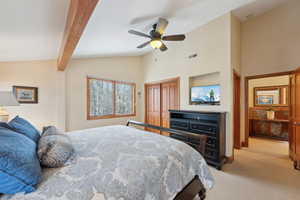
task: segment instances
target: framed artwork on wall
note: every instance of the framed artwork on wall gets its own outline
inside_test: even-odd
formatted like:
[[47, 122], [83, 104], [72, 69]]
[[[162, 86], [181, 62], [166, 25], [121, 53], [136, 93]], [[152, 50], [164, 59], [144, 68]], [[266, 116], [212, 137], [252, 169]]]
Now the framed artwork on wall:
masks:
[[262, 105], [273, 105], [274, 103], [274, 96], [272, 95], [258, 95], [257, 98], [257, 102], [258, 100], [257, 104]]
[[16, 86], [13, 86], [13, 92], [18, 102], [22, 104], [37, 104], [38, 102], [38, 88], [36, 87], [17, 86]]
[[257, 106], [288, 106], [289, 99], [288, 98], [289, 95], [288, 86], [284, 85], [280, 86], [273, 86], [259, 87], [255, 87], [254, 90], [254, 105]]

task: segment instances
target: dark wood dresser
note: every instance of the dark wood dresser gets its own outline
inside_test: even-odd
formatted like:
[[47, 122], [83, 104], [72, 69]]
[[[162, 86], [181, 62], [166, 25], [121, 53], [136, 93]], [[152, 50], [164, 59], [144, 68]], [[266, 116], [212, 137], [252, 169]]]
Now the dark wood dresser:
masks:
[[[209, 165], [211, 165], [221, 170], [223, 165], [225, 161], [225, 150], [226, 116], [226, 112], [202, 112], [196, 111], [174, 110], [170, 110], [170, 128], [173, 129], [182, 130], [198, 134], [203, 134], [208, 136], [207, 141], [205, 153], [204, 157]], [[178, 139], [192, 146], [197, 145], [198, 140], [192, 140], [187, 137], [175, 135], [169, 135], [174, 138]]]

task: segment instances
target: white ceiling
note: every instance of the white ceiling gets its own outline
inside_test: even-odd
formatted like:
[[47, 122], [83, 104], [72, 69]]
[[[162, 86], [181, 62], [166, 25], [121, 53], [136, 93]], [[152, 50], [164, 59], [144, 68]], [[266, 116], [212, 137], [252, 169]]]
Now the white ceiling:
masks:
[[244, 6], [233, 11], [233, 14], [238, 17], [243, 21], [245, 21], [250, 18], [261, 15], [262, 14], [280, 5], [289, 1], [291, 0], [256, 0], [255, 2], [248, 4]]
[[57, 58], [63, 34], [69, 2], [69, 0], [2, 0], [0, 7], [0, 61], [12, 61], [35, 60], [40, 60]]
[[256, 0], [103, 0], [98, 5], [83, 35], [75, 52], [74, 57], [91, 57], [125, 55], [141, 55], [152, 50], [150, 47], [140, 50], [135, 47], [140, 44], [147, 41], [147, 39], [128, 34], [128, 29], [135, 29], [147, 33], [150, 31], [151, 27], [159, 17], [166, 17], [169, 21], [169, 25], [165, 34], [171, 34], [186, 33], [204, 24], [213, 19], [239, 7]]
[[[75, 52], [74, 57], [85, 57], [137, 55], [141, 55], [151, 51], [151, 47], [139, 50], [135, 47], [148, 40], [128, 34], [128, 29], [135, 29], [146, 33], [150, 31], [151, 27], [159, 17], [164, 17], [168, 19], [170, 23], [165, 34], [175, 34], [186, 33], [208, 22], [213, 19], [235, 9], [235, 14], [243, 19], [250, 14], [261, 13], [287, 0], [100, 0], [100, 1], [83, 35]], [[13, 61], [34, 60], [57, 59], [63, 35], [63, 34], [69, 2], [71, 0], [7, 0], [1, 1], [0, 12], [0, 61]]]

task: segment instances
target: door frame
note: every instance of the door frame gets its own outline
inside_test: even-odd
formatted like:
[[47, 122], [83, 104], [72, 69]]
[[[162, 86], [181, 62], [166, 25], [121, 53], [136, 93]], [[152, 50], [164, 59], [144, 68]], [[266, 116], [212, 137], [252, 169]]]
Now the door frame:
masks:
[[[233, 149], [240, 149], [241, 147], [241, 118], [240, 120], [241, 112], [241, 100], [240, 102], [241, 94], [241, 77], [234, 69], [233, 72], [233, 81], [234, 79], [233, 88], [233, 108], [234, 122], [235, 122], [233, 126], [233, 140], [234, 144]], [[236, 84], [236, 81], [234, 80], [238, 80], [239, 84]], [[237, 99], [238, 97], [239, 101], [237, 103]], [[237, 119], [238, 123], [236, 123], [236, 121]]]
[[[154, 81], [145, 83], [144, 86], [144, 92], [145, 96], [144, 101], [144, 120], [146, 124], [147, 122], [147, 97], [148, 99], [147, 92], [147, 86], [156, 85], [160, 84], [160, 95], [162, 91], [161, 90], [161, 84], [171, 82], [175, 82], [176, 80], [178, 87], [178, 103], [180, 108], [180, 77], [173, 77], [175, 78], [170, 78], [158, 81]], [[160, 98], [160, 102], [161, 104], [161, 100]], [[160, 111], [161, 113], [161, 110]]]
[[[299, 76], [300, 71], [300, 67], [298, 67], [294, 72], [293, 78], [291, 80], [290, 78], [292, 89], [290, 90], [290, 94], [294, 95], [291, 97], [294, 97], [290, 99], [291, 105], [290, 103], [290, 108], [292, 111], [292, 113], [290, 113], [291, 120], [290, 124], [293, 131], [293, 142], [294, 143], [290, 144], [290, 151], [293, 150], [290, 155], [290, 156], [294, 163], [294, 167], [296, 170], [300, 170], [300, 155], [299, 151], [300, 147], [300, 141], [298, 132], [299, 132], [298, 128], [299, 124], [299, 119], [297, 115], [296, 117], [295, 111], [297, 110], [296, 105], [298, 98], [297, 92], [299, 88], [296, 87], [299, 86], [299, 85], [297, 81], [297, 76]], [[293, 145], [293, 147], [291, 150], [291, 145]]]
[[[244, 109], [245, 109], [244, 115], [245, 123], [245, 140], [242, 144], [243, 147], [249, 147], [249, 107], [249, 80], [263, 78], [274, 77], [279, 76], [290, 75], [294, 73], [294, 71], [284, 71], [286, 72], [281, 72], [266, 74], [256, 75], [250, 76], [246, 76], [244, 82], [244, 91], [245, 101], [245, 105]], [[290, 92], [290, 87], [289, 90]]]

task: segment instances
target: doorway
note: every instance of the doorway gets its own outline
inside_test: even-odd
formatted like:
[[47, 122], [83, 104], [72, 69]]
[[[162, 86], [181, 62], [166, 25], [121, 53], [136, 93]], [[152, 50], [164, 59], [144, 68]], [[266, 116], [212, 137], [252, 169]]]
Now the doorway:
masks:
[[[245, 139], [244, 146], [247, 147], [249, 146], [249, 137], [251, 129], [249, 118], [254, 117], [252, 112], [253, 108], [255, 110], [267, 110], [271, 108], [272, 108], [276, 111], [277, 110], [285, 110], [289, 111], [289, 103], [290, 99], [289, 97], [286, 103], [288, 104], [283, 106], [279, 104], [276, 105], [272, 104], [264, 103], [264, 105], [259, 105], [257, 104], [259, 99], [255, 99], [257, 96], [257, 98], [261, 98], [260, 101], [267, 101], [268, 98], [266, 99], [263, 98], [264, 95], [260, 95], [255, 94], [255, 89], [257, 93], [258, 91], [259, 93], [259, 89], [265, 90], [264, 89], [268, 90], [270, 89], [271, 91], [278, 86], [287, 86], [288, 90], [287, 95], [288, 97], [290, 94], [290, 83], [289, 78], [287, 78], [285, 82], [282, 81], [279, 83], [275, 80], [275, 83], [272, 83], [273, 82], [272, 78], [281, 77], [291, 77], [289, 76], [293, 74], [293, 71], [287, 71], [289, 72], [284, 72], [278, 73], [268, 74], [252, 76], [245, 77]], [[251, 87], [249, 83], [254, 80], [259, 80], [256, 82], [261, 82], [259, 83], [254, 83], [252, 87]], [[270, 84], [264, 82], [266, 79]], [[287, 121], [290, 117], [286, 117]], [[281, 91], [276, 90], [280, 93]], [[270, 95], [265, 95], [267, 97]], [[262, 93], [259, 94], [263, 94], [263, 91]]]
[[[245, 78], [245, 141], [244, 143], [247, 148], [250, 142], [251, 149], [260, 149], [259, 145], [263, 144], [270, 147], [273, 145], [275, 146], [280, 144], [285, 153], [286, 159], [291, 153], [291, 140], [293, 132], [291, 127], [290, 118], [291, 108], [290, 110], [291, 94], [291, 76], [295, 72], [288, 72], [260, 75], [248, 77]], [[264, 152], [268, 154], [270, 152]]]
[[[165, 128], [169, 128], [169, 110], [173, 109], [174, 110], [179, 110], [180, 94], [179, 92], [180, 88], [180, 78], [173, 78], [156, 82], [148, 83], [145, 84], [145, 123], [158, 126], [161, 126]], [[157, 131], [158, 130], [146, 129], [149, 131], [168, 136], [168, 133]]]

